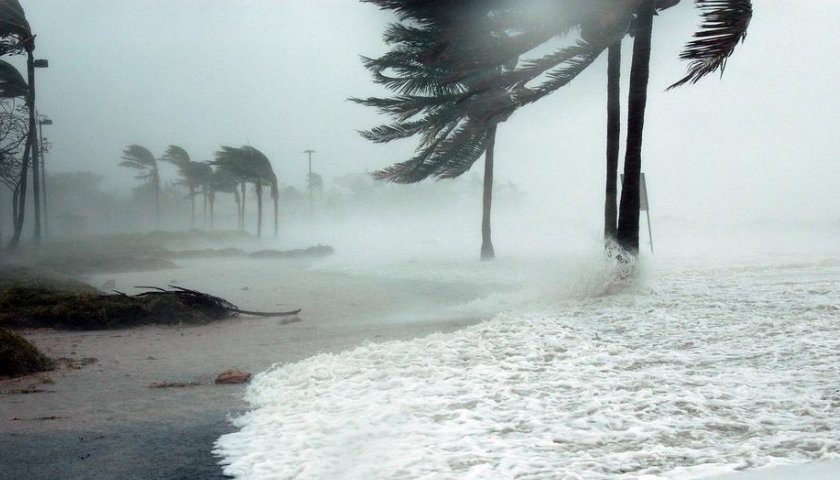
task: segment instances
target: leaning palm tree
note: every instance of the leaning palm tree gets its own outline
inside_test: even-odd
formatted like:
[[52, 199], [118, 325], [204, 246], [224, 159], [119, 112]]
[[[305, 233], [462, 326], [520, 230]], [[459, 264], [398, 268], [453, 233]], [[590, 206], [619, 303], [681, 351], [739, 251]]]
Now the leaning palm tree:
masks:
[[[391, 25], [385, 34], [385, 41], [394, 48], [378, 59], [364, 59], [365, 66], [372, 72], [375, 81], [396, 92], [393, 98], [351, 99], [357, 103], [375, 107], [392, 117], [396, 122], [361, 133], [368, 139], [380, 143], [416, 135], [420, 138], [417, 153], [414, 157], [374, 173], [374, 178], [399, 183], [415, 183], [431, 177], [454, 178], [464, 174], [484, 153], [485, 163], [483, 189], [480, 260], [491, 260], [495, 255], [492, 243], [490, 215], [492, 202], [494, 152], [497, 124], [488, 122], [483, 106], [498, 100], [508, 100], [507, 91], [499, 86], [487, 87], [488, 83], [516, 65], [515, 57], [505, 65], [481, 67], [479, 58], [482, 50], [500, 45], [506, 36], [505, 28], [490, 15], [490, 4], [466, 6], [457, 0], [439, 1], [431, 9], [428, 2], [393, 2], [372, 0], [384, 8], [395, 9], [404, 22]], [[464, 41], [459, 52], [443, 47], [452, 34]], [[450, 55], [433, 60], [441, 48], [447, 49]], [[470, 92], [469, 101], [461, 101], [464, 92]], [[506, 115], [500, 115], [496, 121], [503, 121]], [[465, 31], [471, 35], [461, 35]]]
[[160, 179], [157, 161], [150, 151], [144, 147], [139, 145], [133, 144], [123, 150], [122, 162], [118, 165], [125, 167], [135, 169], [139, 171], [135, 178], [146, 181], [153, 186], [155, 195], [155, 210], [156, 228], [160, 229]]
[[[640, 187], [643, 134], [649, 74], [652, 27], [657, 7], [657, 0], [633, 0], [637, 5], [634, 11], [636, 18], [629, 91], [627, 134], [623, 181], [616, 238], [622, 249], [634, 255], [639, 252]], [[750, 0], [694, 0], [702, 12], [703, 22], [699, 31], [694, 34], [695, 39], [686, 46], [680, 58], [691, 62], [687, 74], [668, 88], [670, 89], [690, 83], [695, 83], [708, 74], [725, 69], [727, 60], [745, 37], [752, 15], [752, 5]]]
[[274, 207], [274, 228], [275, 236], [278, 236], [278, 205], [279, 193], [276, 176], [267, 157], [261, 151], [249, 146], [244, 146], [240, 148], [222, 146], [220, 150], [216, 152], [215, 159], [211, 164], [226, 170], [239, 179], [242, 191], [242, 206], [244, 218], [245, 192], [245, 183], [254, 183], [257, 199], [257, 237], [261, 236], [262, 228], [262, 221], [263, 189], [265, 185], [270, 186]]
[[[440, 129], [442, 139], [433, 138], [424, 148], [451, 149], [474, 142], [491, 126], [499, 123], [519, 108], [539, 100], [569, 83], [596, 60], [602, 52], [629, 33], [635, 31], [633, 66], [630, 81], [625, 176], [616, 235], [621, 246], [634, 255], [638, 250], [638, 218], [641, 147], [650, 44], [649, 27], [655, 12], [676, 4], [679, 0], [562, 0], [552, 2], [530, 0], [477, 2], [460, 2], [456, 0], [367, 0], [413, 21], [406, 29], [418, 32], [437, 15], [443, 18], [434, 48], [423, 48], [421, 39], [403, 49], [414, 58], [414, 62], [395, 69], [400, 76], [379, 72], [381, 83], [405, 88], [405, 96], [412, 96], [428, 72], [446, 68], [453, 60], [468, 59], [467, 67], [446, 77], [436, 88], [451, 101], [471, 111], [472, 128]], [[687, 74], [671, 87], [695, 82], [709, 73], [723, 70], [727, 60], [744, 37], [752, 12], [750, 0], [695, 0], [695, 4], [702, 12], [703, 24], [680, 58], [691, 61]], [[563, 42], [560, 47], [542, 56], [519, 61], [515, 68], [495, 77], [488, 76], [473, 89], [456, 88], [465, 78], [504, 64], [518, 57], [525, 58], [558, 36], [565, 37], [579, 35], [577, 42]], [[472, 43], [475, 23], [490, 17], [503, 26], [503, 31], [512, 32], [490, 48]], [[421, 121], [402, 122], [390, 132], [381, 132], [404, 138], [423, 128]], [[500, 89], [510, 93], [495, 99], [480, 96]], [[539, 9], [540, 15], [532, 15], [535, 6]], [[428, 165], [425, 161], [418, 169]]]
[[240, 197], [238, 187], [241, 179], [228, 169], [221, 167], [216, 167], [212, 172], [208, 184], [208, 195], [210, 214], [210, 224], [212, 229], [214, 227], [215, 205], [216, 193], [232, 193], [237, 207], [238, 228], [243, 229], [243, 222]]
[[214, 170], [206, 163], [192, 161], [186, 151], [181, 147], [174, 145], [170, 145], [161, 159], [175, 165], [181, 178], [177, 183], [184, 185], [188, 188], [191, 207], [191, 227], [195, 228], [195, 197], [200, 191], [204, 200], [204, 218], [206, 223], [208, 197], [209, 191], [209, 183]]
[[[9, 248], [14, 248], [18, 245], [23, 228], [25, 213], [25, 201], [29, 156], [31, 151], [30, 132], [28, 128], [21, 132], [21, 120], [13, 103], [3, 115], [9, 122], [4, 122], [3, 136], [13, 140], [9, 145], [8, 149], [4, 147], [0, 154], [7, 168], [4, 172], [4, 179], [12, 189], [13, 203], [12, 215], [13, 223], [13, 234], [9, 244]], [[21, 97], [25, 98], [29, 92], [28, 86], [22, 76], [15, 67], [4, 61], [0, 61], [0, 99], [11, 100]], [[9, 166], [16, 164], [15, 157], [19, 147], [25, 141], [23, 158], [19, 172]], [[12, 171], [17, 172], [17, 178], [13, 180], [11, 176]]]
[[[25, 53], [27, 57], [27, 63], [28, 93], [26, 97], [29, 114], [29, 138], [31, 158], [33, 196], [34, 234], [35, 243], [39, 243], [41, 241], [40, 166], [38, 159], [38, 141], [36, 133], [35, 94], [35, 62], [34, 57], [35, 37], [27, 20], [23, 9], [18, 0], [1, 0], [0, 5], [0, 55], [21, 53]], [[24, 163], [24, 169], [28, 168], [29, 158], [25, 158]], [[25, 187], [22, 193], [25, 197]]]

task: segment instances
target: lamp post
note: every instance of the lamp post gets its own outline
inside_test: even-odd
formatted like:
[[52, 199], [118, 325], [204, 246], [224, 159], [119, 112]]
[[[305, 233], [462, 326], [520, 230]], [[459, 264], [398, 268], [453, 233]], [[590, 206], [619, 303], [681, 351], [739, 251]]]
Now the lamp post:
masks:
[[52, 125], [53, 121], [44, 115], [38, 115], [38, 132], [40, 149], [41, 171], [41, 184], [43, 195], [43, 207], [44, 229], [44, 237], [49, 236], [48, 223], [48, 214], [47, 191], [46, 174], [45, 153], [49, 151], [50, 143], [42, 137], [42, 125]]
[[310, 211], [312, 208], [313, 201], [312, 184], [312, 154], [317, 152], [311, 149], [308, 149], [303, 152], [308, 155], [308, 175], [307, 180], [309, 193], [310, 207]]

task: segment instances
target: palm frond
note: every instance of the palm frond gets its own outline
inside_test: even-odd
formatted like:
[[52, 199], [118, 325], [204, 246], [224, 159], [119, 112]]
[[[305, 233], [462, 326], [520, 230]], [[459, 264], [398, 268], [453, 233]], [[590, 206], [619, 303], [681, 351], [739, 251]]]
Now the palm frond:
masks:
[[134, 144], [124, 149], [122, 159], [125, 161], [120, 163], [119, 165], [134, 168], [142, 168], [157, 169], [157, 161], [150, 151], [144, 147], [136, 144]]
[[4, 98], [27, 97], [29, 93], [29, 89], [27, 84], [18, 70], [13, 66], [7, 62], [0, 60], [0, 97]]
[[188, 165], [191, 161], [190, 157], [186, 150], [179, 146], [175, 145], [170, 145], [165, 152], [161, 159], [177, 166]]
[[17, 36], [23, 41], [30, 40], [32, 36], [31, 29], [24, 12], [23, 8], [18, 0], [0, 0], [0, 37]]
[[695, 4], [702, 12], [703, 21], [699, 31], [694, 34], [695, 39], [687, 44], [680, 58], [691, 62], [686, 75], [675, 83], [668, 87], [669, 90], [688, 83], [695, 83], [705, 76], [719, 70], [722, 74], [725, 69], [727, 60], [731, 56], [738, 44], [744, 41], [752, 16], [752, 4], [750, 0], [695, 0]]

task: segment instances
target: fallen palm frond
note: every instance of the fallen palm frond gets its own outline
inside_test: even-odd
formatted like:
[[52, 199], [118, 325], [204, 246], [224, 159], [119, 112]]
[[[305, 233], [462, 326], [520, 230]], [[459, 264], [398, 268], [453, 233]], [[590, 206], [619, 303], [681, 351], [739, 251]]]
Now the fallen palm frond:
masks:
[[91, 330], [96, 329], [121, 328], [152, 324], [172, 325], [191, 324], [204, 324], [242, 314], [267, 317], [296, 315], [301, 309], [281, 312], [263, 312], [244, 310], [226, 300], [195, 290], [172, 286], [168, 289], [144, 287], [150, 290], [134, 296], [119, 292], [104, 294], [93, 289], [66, 289], [57, 285], [29, 282], [10, 282], [6, 284], [0, 283], [0, 326], [20, 328], [33, 328], [46, 327]]
[[[205, 309], [209, 311], [216, 312], [220, 315], [227, 313], [230, 317], [237, 314], [243, 314], [266, 317], [295, 315], [301, 312], [301, 308], [292, 311], [276, 312], [260, 312], [243, 310], [224, 299], [217, 297], [198, 291], [170, 285], [168, 286], [173, 290], [167, 290], [159, 287], [139, 286], [134, 288], [145, 288], [151, 290], [137, 295], [135, 297], [170, 296], [175, 296], [186, 305], [196, 308]], [[116, 293], [124, 295], [120, 292]]]

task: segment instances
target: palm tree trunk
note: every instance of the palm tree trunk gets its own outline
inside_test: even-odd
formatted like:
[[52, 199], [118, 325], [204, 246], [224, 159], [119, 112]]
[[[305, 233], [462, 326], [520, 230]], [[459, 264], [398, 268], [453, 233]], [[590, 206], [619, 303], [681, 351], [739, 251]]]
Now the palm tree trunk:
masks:
[[262, 196], [263, 192], [263, 187], [260, 181], [255, 182], [255, 187], [257, 198], [257, 206], [258, 210], [257, 215], [257, 237], [261, 239], [261, 233], [263, 214], [263, 200]]
[[246, 197], [246, 183], [242, 182], [240, 186], [241, 188], [241, 205], [240, 226], [240, 230], [243, 231], [245, 230], [245, 219]]
[[617, 241], [623, 249], [635, 256], [639, 250], [640, 181], [641, 165], [641, 154], [649, 72], [652, 26], [655, 9], [655, 0], [643, 0], [638, 10], [636, 35], [634, 41], [628, 104], [628, 120], [627, 143], [625, 155], [624, 176], [619, 212], [619, 219], [617, 233]]
[[496, 132], [496, 125], [490, 128], [488, 145], [485, 154], [485, 165], [483, 185], [483, 201], [482, 224], [482, 243], [480, 257], [482, 261], [493, 259], [495, 255], [491, 239], [491, 212], [493, 181], [494, 151]]
[[34, 239], [36, 244], [40, 244], [41, 238], [40, 181], [37, 137], [36, 133], [35, 98], [35, 82], [33, 48], [27, 48], [27, 68], [29, 88], [29, 94], [27, 100], [27, 104], [29, 112], [29, 121], [30, 141], [32, 145], [31, 151], [33, 180], [33, 191], [34, 223]]
[[278, 219], [279, 221], [278, 212], [279, 190], [276, 181], [272, 184], [272, 188], [271, 192], [273, 201], [274, 211], [274, 235], [276, 239], [278, 236], [279, 230]]
[[207, 199], [209, 203], [210, 219], [210, 226], [211, 230], [214, 229], [214, 210], [215, 192], [211, 189], [207, 194]]
[[615, 240], [617, 231], [617, 175], [620, 144], [621, 119], [620, 88], [621, 53], [621, 39], [610, 45], [608, 52], [607, 134], [606, 159], [606, 182], [604, 224], [604, 238], [607, 243]]
[[241, 202], [240, 195], [235, 186], [234, 186], [233, 190], [235, 202], [237, 207], [237, 212], [238, 228], [242, 231], [242, 223], [243, 225], [242, 215]]
[[154, 169], [153, 176], [155, 196], [155, 209], [156, 229], [160, 231], [160, 180], [158, 172], [156, 168]]
[[195, 193], [195, 187], [191, 185], [189, 187], [190, 200], [191, 204], [191, 228], [195, 229], [195, 203], [194, 199]]
[[29, 163], [31, 150], [31, 139], [34, 130], [30, 130], [25, 146], [24, 150], [19, 182], [13, 194], [13, 234], [8, 245], [9, 250], [13, 250], [17, 248], [22, 233], [25, 215], [25, 205], [28, 176]]
[[203, 187], [202, 185], [203, 203], [203, 223], [205, 227], [207, 223], [208, 203], [208, 194], [207, 189], [205, 184]]

